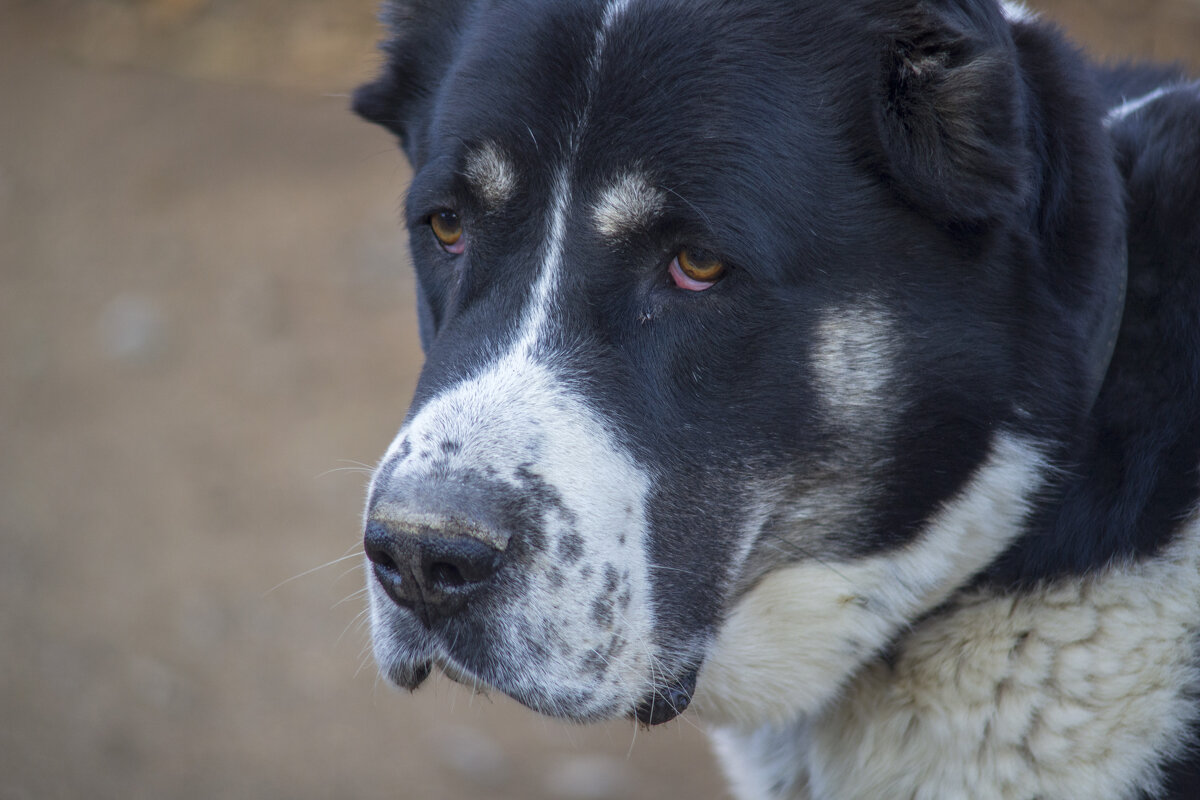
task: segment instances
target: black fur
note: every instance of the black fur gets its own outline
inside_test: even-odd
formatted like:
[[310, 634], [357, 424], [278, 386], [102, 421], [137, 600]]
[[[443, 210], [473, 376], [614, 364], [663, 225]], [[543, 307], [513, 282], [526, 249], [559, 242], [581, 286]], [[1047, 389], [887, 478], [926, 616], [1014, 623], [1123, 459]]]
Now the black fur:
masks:
[[[1197, 456], [1200, 451], [1200, 328], [1196, 327], [1200, 300], [1200, 154], [1200, 97], [1196, 90], [1172, 94], [1111, 126], [1116, 158], [1126, 188], [1129, 249], [1128, 293], [1119, 337], [1107, 377], [1090, 419], [1066, 461], [1067, 477], [1053, 495], [1045, 499], [1029, 532], [991, 571], [993, 579], [1028, 583], [1065, 573], [1082, 573], [1116, 560], [1153, 554], [1167, 542], [1183, 518], [1195, 508], [1200, 484]], [[1134, 82], [1137, 72], [1111, 73], [1114, 82]]]
[[[566, 220], [564, 299], [555, 310], [555, 361], [656, 479], [650, 503], [650, 562], [672, 570], [654, 592], [665, 686], [688, 686], [731, 599], [779, 564], [803, 558], [848, 559], [892, 550], [913, 541], [982, 463], [998, 430], [1039, 442], [1059, 469], [1012, 548], [976, 578], [977, 585], [1024, 586], [1160, 552], [1200, 499], [1200, 99], [1194, 85], [1107, 125], [1111, 107], [1182, 76], [1156, 68], [1094, 66], [1043, 23], [1010, 24], [992, 2], [962, 0], [829, 2], [678, 0], [632, 3], [598, 65], [588, 61], [605, 4], [597, 0], [407, 0], [386, 5], [385, 66], [379, 79], [356, 92], [354, 110], [395, 133], [415, 170], [407, 206], [427, 362], [410, 413], [505, 349], [535, 276], [535, 259], [559, 168], [584, 201], [628, 164], [645, 165], [670, 195], [655, 223], [614, 243], [596, 235], [580, 210]], [[822, 406], [813, 350], [817, 327], [830, 310], [874, 303], [906, 333], [894, 353], [893, 423], [877, 431], [871, 419], [842, 419]], [[796, 538], [788, 529], [786, 501], [770, 515], [744, 564], [734, 565], [735, 537], [763, 483], [786, 487], [787, 502], [800, 502], [812, 489], [866, 477], [874, 490], [858, 509]], [[463, 182], [464, 153], [492, 142], [522, 166], [523, 190], [500, 210], [485, 208]], [[679, 292], [665, 266], [682, 245], [714, 253], [730, 266], [725, 278], [701, 295]], [[427, 230], [431, 214], [454, 208], [472, 234], [469, 258], [451, 259]], [[461, 624], [463, 648], [488, 646], [488, 632]]]

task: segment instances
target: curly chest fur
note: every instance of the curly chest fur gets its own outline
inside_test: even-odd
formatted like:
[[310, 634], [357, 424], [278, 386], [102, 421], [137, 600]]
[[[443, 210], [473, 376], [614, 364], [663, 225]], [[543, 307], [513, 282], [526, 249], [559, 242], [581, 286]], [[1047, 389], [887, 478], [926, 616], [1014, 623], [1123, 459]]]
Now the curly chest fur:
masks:
[[1162, 762], [1196, 716], [1194, 694], [1197, 686], [1195, 606], [1200, 597], [1200, 526], [1193, 518], [1179, 545], [1152, 560], [1114, 567], [1086, 578], [1063, 579], [1032, 592], [1010, 595], [982, 591], [962, 595], [901, 639], [892, 658], [871, 663], [850, 680], [839, 697], [820, 713], [787, 728], [765, 728], [752, 732], [719, 731], [715, 741], [739, 797], [750, 798], [952, 798], [1031, 800], [1035, 798], [1132, 798], [1158, 787]]

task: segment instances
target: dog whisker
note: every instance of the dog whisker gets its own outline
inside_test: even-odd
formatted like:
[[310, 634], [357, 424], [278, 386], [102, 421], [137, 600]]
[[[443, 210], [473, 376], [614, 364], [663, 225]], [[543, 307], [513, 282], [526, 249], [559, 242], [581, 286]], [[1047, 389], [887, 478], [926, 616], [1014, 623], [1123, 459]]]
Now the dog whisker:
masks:
[[284, 586], [294, 581], [311, 575], [321, 570], [352, 558], [362, 558], [362, 552], [352, 552], [292, 576], [277, 584], [263, 593], [262, 598], [267, 596]]
[[339, 643], [352, 628], [357, 626], [360, 631], [363, 624], [366, 620], [369, 612], [369, 608], [365, 608], [354, 616], [345, 626], [335, 641], [335, 644]]
[[353, 600], [358, 599], [368, 594], [369, 589], [365, 587], [355, 591], [336, 602], [331, 606], [331, 610]]

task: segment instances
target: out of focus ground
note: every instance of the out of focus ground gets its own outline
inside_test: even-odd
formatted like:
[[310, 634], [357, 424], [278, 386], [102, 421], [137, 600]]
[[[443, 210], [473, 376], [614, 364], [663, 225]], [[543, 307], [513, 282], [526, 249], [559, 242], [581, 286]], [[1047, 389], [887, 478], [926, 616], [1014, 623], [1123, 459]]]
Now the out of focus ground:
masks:
[[[401, 420], [419, 368], [411, 285], [396, 208], [408, 172], [388, 137], [349, 116], [344, 94], [373, 67], [374, 0], [0, 0], [0, 781], [0, 798], [723, 798], [703, 737], [689, 718], [641, 733], [626, 723], [581, 729], [542, 719], [502, 698], [482, 699], [444, 682], [405, 697], [378, 684], [365, 650], [357, 550], [365, 465], [375, 462]], [[1200, 2], [1129, 3], [1060, 1], [1043, 4], [1110, 53], [1196, 59], [1200, 50]]]

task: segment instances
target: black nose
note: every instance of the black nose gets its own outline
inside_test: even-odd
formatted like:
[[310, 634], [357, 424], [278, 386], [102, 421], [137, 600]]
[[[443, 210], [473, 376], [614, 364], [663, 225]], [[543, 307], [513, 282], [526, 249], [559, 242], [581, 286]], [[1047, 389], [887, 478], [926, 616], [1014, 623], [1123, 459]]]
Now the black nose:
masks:
[[460, 612], [487, 583], [500, 565], [502, 552], [475, 536], [476, 526], [451, 520], [430, 521], [427, 517], [418, 522], [399, 519], [372, 520], [367, 523], [364, 540], [364, 549], [380, 585], [398, 605], [412, 610], [427, 628]]

